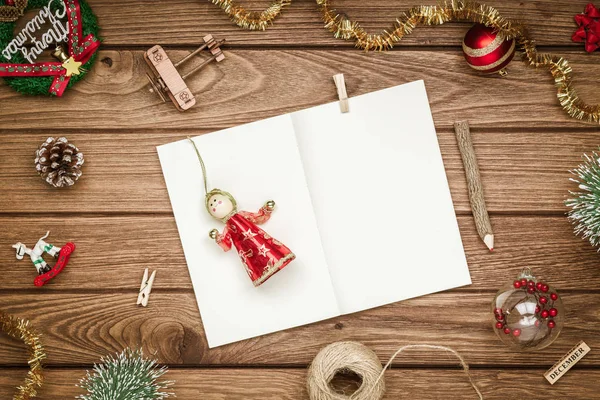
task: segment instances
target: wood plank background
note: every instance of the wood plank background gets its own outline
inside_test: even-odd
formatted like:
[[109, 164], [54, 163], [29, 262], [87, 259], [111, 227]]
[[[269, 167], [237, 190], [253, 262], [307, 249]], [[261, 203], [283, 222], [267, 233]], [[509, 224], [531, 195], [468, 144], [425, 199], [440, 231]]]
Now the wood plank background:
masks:
[[[422, 342], [448, 345], [461, 352], [471, 365], [474, 378], [487, 399], [555, 398], [586, 399], [596, 398], [600, 388], [600, 353], [593, 351], [554, 387], [546, 383], [542, 373], [581, 339], [595, 349], [600, 348], [600, 256], [589, 244], [573, 235], [563, 202], [575, 188], [568, 171], [600, 144], [600, 128], [569, 119], [560, 108], [550, 74], [526, 67], [516, 56], [507, 78], [479, 76], [467, 67], [459, 46], [470, 24], [452, 23], [437, 27], [419, 27], [390, 53], [365, 53], [324, 31], [314, 0], [296, 0], [267, 32], [246, 32], [232, 25], [217, 7], [204, 0], [174, 0], [167, 2], [88, 0], [100, 20], [104, 42], [97, 63], [85, 79], [59, 99], [24, 97], [0, 83], [0, 258], [3, 271], [0, 280], [0, 309], [31, 320], [43, 333], [48, 355], [47, 382], [40, 392], [40, 399], [70, 399], [82, 392], [74, 385], [99, 358], [129, 346], [139, 346], [172, 368], [166, 377], [177, 381], [174, 390], [180, 399], [307, 399], [304, 370], [321, 347], [338, 340], [358, 340], [368, 345], [385, 361], [400, 345]], [[155, 149], [156, 145], [336, 100], [331, 75], [344, 72], [350, 96], [424, 78], [474, 285], [411, 300], [209, 350], [205, 337]], [[507, 350], [494, 336], [489, 318], [490, 304], [496, 290], [528, 265], [561, 290], [567, 311], [567, 324], [556, 343], [541, 352], [522, 354]], [[563, 54], [572, 62], [578, 91], [588, 102], [600, 103], [600, 53], [587, 54], [569, 39], [575, 28], [572, 16], [583, 11], [589, 0], [489, 1], [506, 16], [524, 21], [543, 51]], [[177, 60], [199, 44], [206, 33], [228, 39], [225, 62], [210, 67], [187, 82], [198, 95], [198, 106], [182, 114], [147, 92], [143, 50], [159, 43]], [[470, 399], [476, 397], [453, 359], [442, 353], [411, 353], [394, 361], [394, 369], [386, 374], [388, 390], [385, 399]], [[491, 218], [497, 238], [496, 249], [490, 255], [477, 236], [468, 202], [464, 172], [451, 126], [456, 119], [470, 119]], [[72, 188], [57, 191], [41, 182], [33, 167], [33, 152], [45, 137], [65, 135], [84, 151], [86, 162], [82, 179]], [[34, 288], [32, 266], [15, 260], [11, 243], [32, 243], [49, 228], [54, 242], [76, 241], [78, 250], [62, 276], [41, 290]], [[388, 28], [397, 14], [419, 3], [407, 0], [337, 1], [339, 9], [372, 30]], [[10, 398], [27, 371], [23, 345], [0, 334], [0, 398]], [[141, 309], [134, 306], [143, 266], [159, 271], [149, 308]], [[264, 9], [265, 1], [239, 0], [251, 9]]]

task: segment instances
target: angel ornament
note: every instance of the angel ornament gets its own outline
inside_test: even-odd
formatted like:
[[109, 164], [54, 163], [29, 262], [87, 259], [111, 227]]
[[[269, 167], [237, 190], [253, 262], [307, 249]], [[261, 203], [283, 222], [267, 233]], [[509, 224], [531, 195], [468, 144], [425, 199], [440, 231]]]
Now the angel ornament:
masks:
[[238, 211], [236, 201], [230, 193], [219, 189], [213, 189], [208, 191], [206, 179], [206, 169], [198, 149], [192, 139], [189, 139], [193, 144], [202, 168], [205, 191], [205, 206], [210, 215], [225, 224], [222, 234], [216, 229], [210, 230], [209, 235], [226, 253], [234, 246], [254, 286], [260, 285], [291, 262], [296, 257], [289, 248], [269, 235], [257, 226], [268, 221], [275, 207], [275, 202], [271, 200], [266, 202], [256, 213], [244, 211]]

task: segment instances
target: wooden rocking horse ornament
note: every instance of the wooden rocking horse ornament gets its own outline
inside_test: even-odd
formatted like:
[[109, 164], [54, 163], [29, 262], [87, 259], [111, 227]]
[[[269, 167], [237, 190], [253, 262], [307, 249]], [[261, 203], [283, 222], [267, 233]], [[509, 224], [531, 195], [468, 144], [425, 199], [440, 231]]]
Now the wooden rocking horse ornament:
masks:
[[[38, 273], [34, 281], [34, 285], [38, 287], [42, 286], [58, 275], [67, 265], [71, 254], [75, 249], [75, 244], [71, 242], [67, 243], [61, 248], [45, 242], [50, 232], [48, 231], [45, 236], [39, 239], [33, 249], [29, 248], [21, 242], [17, 243], [11, 246], [16, 249], [16, 258], [21, 261], [26, 253], [29, 255]], [[42, 257], [44, 252], [58, 259], [54, 266], [50, 267]]]

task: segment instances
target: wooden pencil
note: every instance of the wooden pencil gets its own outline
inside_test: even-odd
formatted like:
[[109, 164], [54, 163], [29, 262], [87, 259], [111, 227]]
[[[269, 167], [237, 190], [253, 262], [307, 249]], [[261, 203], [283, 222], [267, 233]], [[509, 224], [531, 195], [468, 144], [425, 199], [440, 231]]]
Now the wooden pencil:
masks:
[[458, 144], [465, 170], [470, 202], [478, 234], [491, 252], [494, 247], [494, 236], [485, 201], [481, 179], [477, 161], [472, 142], [468, 121], [459, 121], [454, 124], [456, 136]]

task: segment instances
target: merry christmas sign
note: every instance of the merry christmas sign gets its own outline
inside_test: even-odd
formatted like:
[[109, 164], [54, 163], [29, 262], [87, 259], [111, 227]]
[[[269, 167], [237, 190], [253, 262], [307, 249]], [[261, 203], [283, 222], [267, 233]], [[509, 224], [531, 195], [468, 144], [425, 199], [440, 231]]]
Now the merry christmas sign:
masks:
[[[67, 9], [67, 4], [59, 0], [49, 0], [49, 2], [40, 9], [35, 16], [26, 23], [24, 28], [20, 30], [2, 51], [2, 54], [5, 59], [10, 61], [16, 52], [21, 52], [24, 58], [30, 63], [34, 63], [39, 55], [51, 46], [56, 45], [66, 40], [69, 32], [69, 28], [66, 21]], [[57, 6], [53, 7], [54, 2]]]

